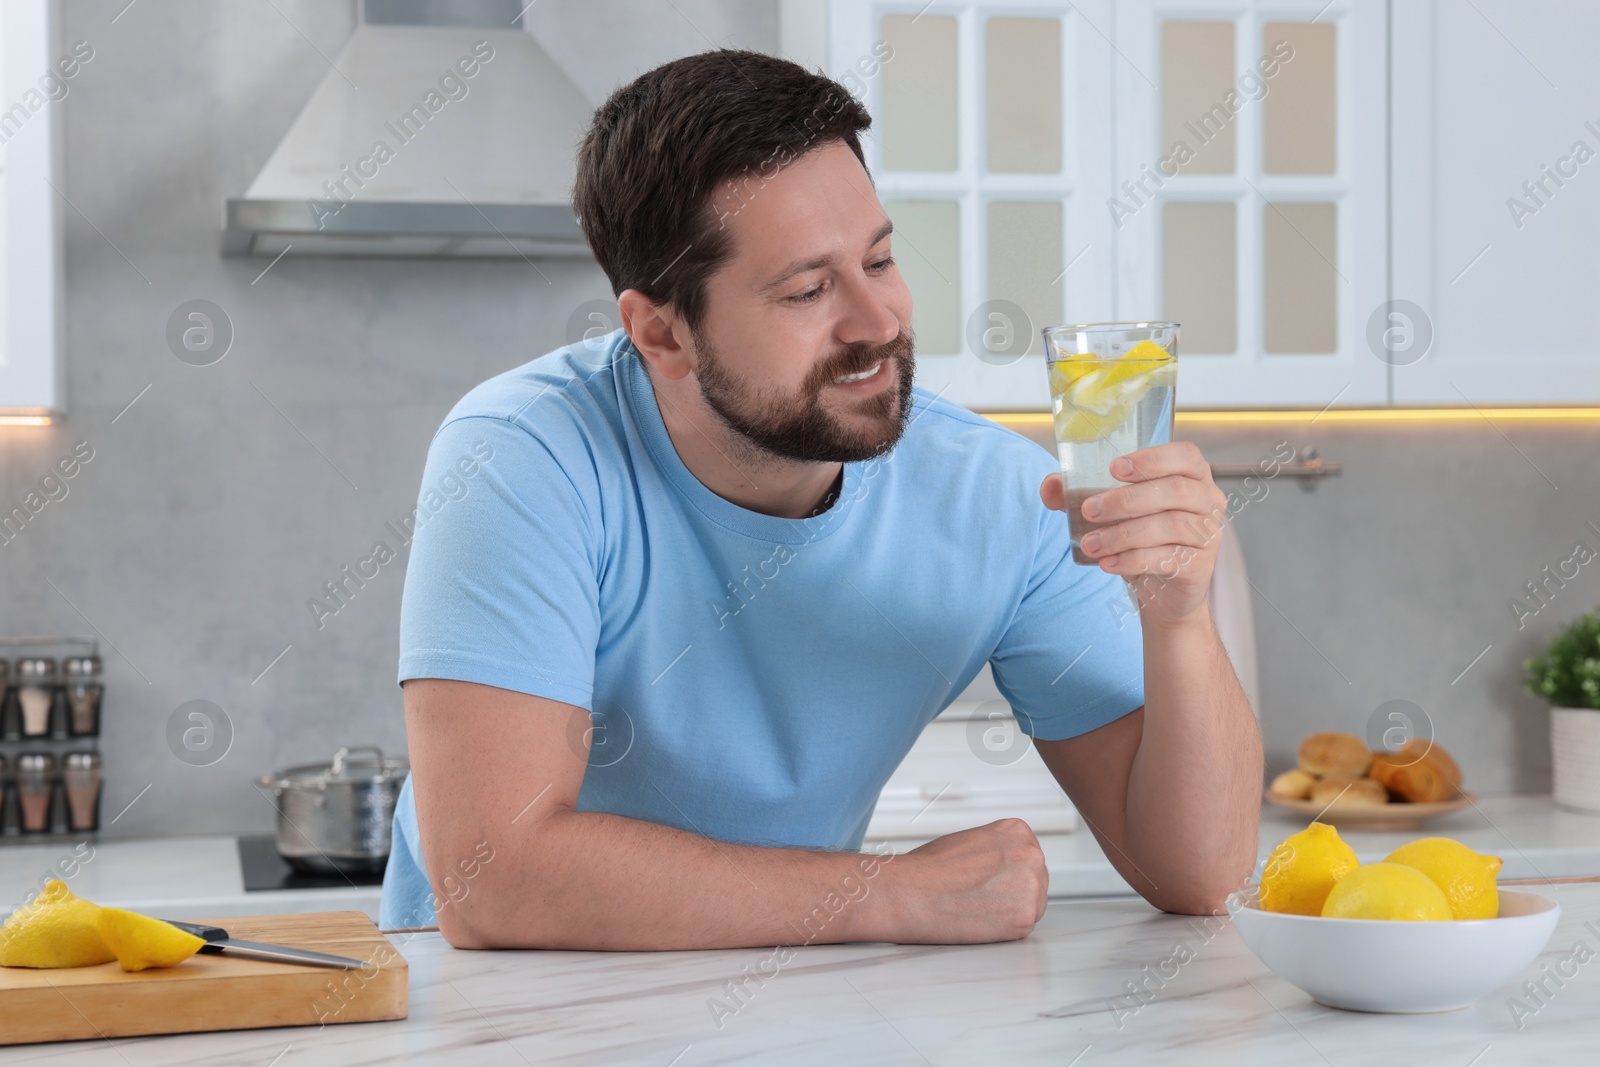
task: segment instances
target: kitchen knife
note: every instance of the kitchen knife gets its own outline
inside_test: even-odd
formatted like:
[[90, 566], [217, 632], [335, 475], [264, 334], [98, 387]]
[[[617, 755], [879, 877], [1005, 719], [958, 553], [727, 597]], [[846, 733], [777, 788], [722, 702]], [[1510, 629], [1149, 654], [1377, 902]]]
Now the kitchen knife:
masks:
[[369, 965], [364, 961], [343, 956], [286, 946], [231, 938], [225, 928], [168, 920], [164, 920], [174, 926], [203, 939], [208, 943], [198, 951], [205, 953], [223, 953], [228, 955], [290, 963], [346, 969], [359, 969]]

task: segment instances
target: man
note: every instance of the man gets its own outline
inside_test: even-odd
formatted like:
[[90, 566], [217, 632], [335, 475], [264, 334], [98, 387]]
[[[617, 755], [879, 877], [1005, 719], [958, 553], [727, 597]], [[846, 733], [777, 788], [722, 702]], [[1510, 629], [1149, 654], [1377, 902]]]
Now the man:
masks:
[[[1256, 724], [1211, 622], [1205, 601], [1224, 501], [1197, 449], [1179, 442], [1129, 455], [1117, 467], [1126, 484], [1083, 505], [1105, 528], [1085, 544], [1097, 567], [1074, 564], [1053, 457], [1028, 441], [912, 386], [911, 299], [891, 254], [891, 227], [862, 163], [858, 135], [871, 119], [838, 84], [768, 55], [720, 50], [667, 63], [619, 90], [600, 108], [580, 151], [574, 204], [592, 249], [614, 286], [623, 330], [545, 356], [478, 386], [454, 408], [431, 445], [402, 611], [400, 667], [413, 772], [400, 799], [381, 915], [386, 927], [437, 923], [450, 944], [468, 948], [683, 949], [854, 941], [973, 943], [1026, 937], [1046, 906], [1046, 869], [1032, 830], [1015, 818], [954, 834], [894, 858], [857, 853], [879, 790], [927, 723], [988, 663], [1025, 729], [1119, 872], [1156, 907], [1209, 914], [1254, 868], [1262, 755]], [[1141, 582], [1139, 624], [1131, 622], [1124, 579]]]

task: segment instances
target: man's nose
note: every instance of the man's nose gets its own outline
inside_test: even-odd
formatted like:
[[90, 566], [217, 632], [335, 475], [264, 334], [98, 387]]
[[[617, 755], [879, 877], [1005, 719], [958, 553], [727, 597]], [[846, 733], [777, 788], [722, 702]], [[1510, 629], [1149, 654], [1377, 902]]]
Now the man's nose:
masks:
[[880, 293], [863, 274], [845, 282], [844, 320], [839, 325], [839, 339], [844, 343], [887, 344], [901, 333], [902, 325], [899, 318], [883, 301]]

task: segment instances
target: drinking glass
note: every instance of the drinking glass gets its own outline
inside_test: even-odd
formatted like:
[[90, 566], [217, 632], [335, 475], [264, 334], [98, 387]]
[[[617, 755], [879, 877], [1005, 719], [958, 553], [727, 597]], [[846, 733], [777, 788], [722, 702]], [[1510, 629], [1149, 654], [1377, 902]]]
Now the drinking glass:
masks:
[[1118, 456], [1172, 440], [1179, 333], [1178, 324], [1167, 322], [1117, 322], [1059, 325], [1043, 329], [1062, 485], [1065, 491], [1074, 561], [1092, 566], [1096, 561], [1081, 551], [1081, 538], [1104, 523], [1091, 523], [1081, 515], [1081, 503], [1090, 496], [1122, 484], [1110, 474], [1110, 464]]

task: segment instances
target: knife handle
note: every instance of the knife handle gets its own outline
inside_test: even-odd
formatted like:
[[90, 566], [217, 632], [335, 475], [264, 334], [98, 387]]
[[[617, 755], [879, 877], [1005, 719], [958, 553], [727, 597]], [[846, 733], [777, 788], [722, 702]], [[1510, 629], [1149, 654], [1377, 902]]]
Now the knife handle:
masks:
[[219, 953], [223, 951], [221, 946], [213, 945], [208, 942], [227, 940], [230, 934], [225, 929], [217, 927], [171, 920], [163, 920], [170, 924], [195, 936], [200, 937], [209, 943], [201, 947], [200, 952]]

